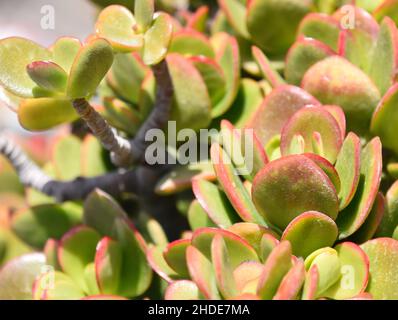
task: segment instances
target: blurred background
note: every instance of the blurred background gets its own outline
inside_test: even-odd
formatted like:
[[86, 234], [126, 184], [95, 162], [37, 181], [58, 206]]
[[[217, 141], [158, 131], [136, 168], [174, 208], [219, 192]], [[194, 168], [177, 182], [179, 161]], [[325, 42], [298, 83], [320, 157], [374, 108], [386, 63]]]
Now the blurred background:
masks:
[[[68, 35], [83, 40], [93, 31], [97, 13], [99, 9], [95, 4], [88, 0], [0, 0], [0, 39], [12, 36], [19, 36], [28, 38], [44, 46], [50, 46], [59, 36]], [[17, 120], [16, 114], [6, 108], [0, 107], [0, 129], [8, 128], [16, 133], [25, 134], [29, 134], [22, 129]]]

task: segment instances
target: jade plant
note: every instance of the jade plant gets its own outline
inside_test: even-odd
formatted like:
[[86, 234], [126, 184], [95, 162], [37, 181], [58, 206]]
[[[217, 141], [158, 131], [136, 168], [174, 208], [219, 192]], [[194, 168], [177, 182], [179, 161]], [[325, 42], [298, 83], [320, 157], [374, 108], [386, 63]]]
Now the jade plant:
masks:
[[[251, 0], [185, 1], [173, 0], [95, 1], [101, 8], [91, 35], [83, 41], [64, 36], [47, 48], [25, 38], [13, 37], [0, 40], [0, 102], [15, 112], [22, 127], [31, 132], [53, 130], [47, 139], [21, 138], [2, 131], [0, 138], [0, 152], [4, 157], [0, 166], [0, 299], [52, 300], [57, 299], [151, 299], [346, 300], [397, 299], [398, 227], [398, 145], [396, 135], [398, 92], [397, 76], [398, 64], [398, 1], [324, 0]], [[190, 149], [207, 151], [186, 161]]]

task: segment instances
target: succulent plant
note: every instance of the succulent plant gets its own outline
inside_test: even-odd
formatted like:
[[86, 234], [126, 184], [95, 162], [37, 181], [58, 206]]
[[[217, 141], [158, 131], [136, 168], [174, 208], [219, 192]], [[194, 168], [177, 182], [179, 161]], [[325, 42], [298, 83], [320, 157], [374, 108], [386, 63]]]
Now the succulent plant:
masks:
[[[21, 126], [30, 131], [56, 130], [60, 132], [46, 142], [18, 139], [22, 149], [5, 134], [0, 134], [0, 152], [7, 160], [0, 168], [0, 299], [163, 299], [170, 300], [218, 299], [277, 300], [339, 300], [398, 299], [396, 270], [398, 262], [398, 146], [395, 134], [398, 97], [397, 72], [398, 59], [397, 1], [304, 0], [228, 0], [210, 1], [137, 0], [128, 2], [93, 1], [103, 6], [92, 33], [84, 42], [65, 36], [48, 48], [18, 36], [0, 40], [0, 102], [16, 112]], [[149, 163], [147, 153], [155, 150], [148, 136], [160, 128], [167, 145], [163, 163]], [[187, 154], [191, 146], [208, 152], [208, 156], [195, 156], [195, 162]], [[211, 133], [203, 140], [186, 141], [201, 135], [204, 128]]]

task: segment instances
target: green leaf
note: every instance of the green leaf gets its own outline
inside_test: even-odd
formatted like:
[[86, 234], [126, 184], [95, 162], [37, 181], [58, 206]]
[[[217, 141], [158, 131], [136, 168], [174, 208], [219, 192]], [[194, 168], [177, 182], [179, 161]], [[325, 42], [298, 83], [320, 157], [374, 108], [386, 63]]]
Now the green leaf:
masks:
[[235, 38], [223, 33], [217, 35], [223, 44], [216, 51], [216, 61], [222, 69], [225, 77], [225, 91], [226, 93], [222, 99], [213, 107], [212, 112], [212, 117], [215, 118], [223, 115], [226, 111], [230, 109], [235, 99], [238, 92], [240, 80], [240, 56], [238, 44]]
[[40, 253], [34, 253], [30, 254], [26, 254], [12, 260], [3, 267], [0, 272], [0, 287], [2, 288], [0, 291], [0, 299], [5, 300], [32, 300], [32, 285], [36, 278], [42, 271], [42, 269], [45, 265], [45, 256]]
[[52, 160], [57, 177], [62, 180], [71, 180], [81, 175], [81, 167], [80, 163], [81, 155], [81, 141], [77, 137], [72, 135], [60, 137], [55, 143], [53, 147], [52, 154]]
[[271, 224], [283, 230], [291, 221], [302, 213], [308, 211], [316, 211], [324, 213], [333, 219], [337, 218], [338, 210], [338, 201], [335, 188], [326, 174], [311, 160], [303, 155], [293, 155], [276, 160], [266, 165], [263, 170], [258, 173], [253, 183], [252, 195], [253, 201], [257, 209]]
[[114, 62], [111, 69], [106, 78], [109, 85], [117, 94], [119, 96], [135, 104], [138, 102], [138, 96], [141, 85], [149, 69], [143, 64], [143, 62], [137, 53], [130, 53], [128, 54], [119, 54], [115, 55]]
[[386, 210], [376, 234], [377, 237], [390, 237], [394, 234], [394, 230], [398, 225], [398, 182], [395, 182], [389, 189], [387, 192], [386, 197], [387, 206]]
[[[300, 135], [302, 137], [304, 145], [304, 151], [307, 152], [317, 154], [327, 159], [329, 162], [334, 163], [340, 150], [342, 143], [342, 135], [338, 124], [334, 117], [322, 107], [310, 106], [299, 110], [291, 117], [282, 130], [281, 137], [281, 149], [282, 155], [294, 154], [290, 149], [293, 139], [296, 135]], [[320, 148], [315, 147], [313, 141], [318, 137], [319, 137]]]
[[296, 111], [307, 105], [319, 105], [319, 102], [313, 97], [305, 91], [296, 86], [284, 85], [275, 89], [265, 98], [263, 102], [252, 115], [246, 126], [253, 129], [263, 145], [266, 145], [271, 139], [280, 134], [282, 129], [286, 123]]
[[324, 293], [325, 296], [336, 300], [342, 300], [352, 298], [364, 292], [367, 286], [369, 278], [369, 259], [363, 250], [355, 244], [351, 242], [345, 242], [335, 247], [341, 264], [341, 279]]
[[186, 257], [186, 253], [187, 249], [190, 244], [190, 239], [181, 239], [172, 242], [168, 244], [163, 254], [165, 260], [172, 269], [177, 272], [178, 275], [182, 278], [189, 278], [189, 273], [187, 265]]
[[223, 71], [219, 65], [213, 59], [202, 56], [196, 56], [190, 58], [196, 68], [202, 76], [205, 83], [211, 100], [212, 106], [215, 106], [223, 98], [226, 93], [226, 83]]
[[82, 46], [81, 42], [78, 39], [70, 37], [61, 37], [56, 41], [50, 49], [53, 54], [53, 62], [57, 64], [65, 70], [69, 74], [71, 68], [74, 60], [77, 54]]
[[388, 17], [392, 19], [395, 23], [398, 21], [398, 13], [397, 6], [398, 2], [395, 0], [387, 0], [380, 3], [380, 0], [376, 0], [374, 6], [379, 5], [374, 9], [373, 14], [377, 21], [382, 21], [383, 17]]
[[72, 229], [62, 237], [58, 253], [59, 257], [59, 261], [63, 271], [73, 279], [83, 291], [87, 293], [90, 291], [84, 275], [87, 265], [94, 261], [97, 244], [100, 240], [100, 235], [95, 230], [85, 226], [79, 226]]
[[379, 238], [367, 242], [361, 246], [361, 247], [369, 258], [370, 266], [370, 277], [367, 292], [371, 293], [376, 300], [383, 299], [394, 300], [398, 299], [398, 280], [397, 273], [394, 271], [398, 262], [398, 241], [388, 238]]
[[251, 79], [247, 78], [243, 78], [240, 82], [238, 93], [234, 102], [228, 111], [224, 114], [224, 118], [229, 120], [235, 127], [240, 128], [244, 127], [244, 126], [253, 114], [258, 108], [263, 100], [263, 96], [260, 85], [255, 81]]
[[48, 204], [46, 205], [42, 205], [21, 210], [13, 217], [12, 224], [12, 229], [18, 237], [31, 246], [37, 248], [43, 248], [48, 238], [59, 239], [70, 229], [76, 224], [68, 210], [56, 204]]
[[218, 180], [232, 205], [243, 221], [250, 222], [254, 222], [267, 227], [267, 224], [264, 219], [259, 213], [253, 203], [248, 192], [243, 185], [241, 180], [232, 164], [229, 156], [219, 144], [214, 143], [211, 148], [211, 157]]
[[312, 38], [300, 38], [293, 45], [288, 52], [286, 59], [285, 77], [288, 83], [295, 85], [300, 85], [305, 73], [311, 66], [320, 61], [331, 55], [335, 54], [333, 50], [324, 44], [324, 43]]
[[380, 102], [376, 110], [373, 115], [371, 123], [371, 129], [372, 133], [379, 136], [383, 144], [383, 146], [392, 150], [396, 153], [398, 153], [398, 145], [396, 137], [396, 128], [394, 124], [398, 119], [398, 115], [397, 108], [395, 107], [398, 100], [398, 85], [396, 84], [391, 87], [387, 92]]
[[95, 269], [96, 277], [99, 289], [102, 294], [113, 294], [117, 291], [119, 284], [120, 280], [120, 276], [122, 264], [122, 250], [119, 244], [115, 241], [108, 237], [104, 237], [98, 244], [96, 249], [95, 260]]
[[248, 4], [247, 11], [247, 27], [253, 41], [266, 52], [274, 55], [283, 54], [293, 42], [297, 31], [298, 26], [303, 17], [310, 11], [311, 1], [293, 0], [281, 0], [277, 1], [265, 0], [253, 0]]
[[291, 243], [292, 249], [292, 253], [296, 256], [305, 258], [310, 254], [316, 250], [325, 247], [332, 246], [336, 240], [338, 235], [338, 230], [336, 224], [330, 217], [318, 212], [307, 212], [300, 215], [290, 222], [290, 223], [286, 228], [282, 236], [282, 240], [287, 240]]
[[338, 155], [335, 167], [338, 173], [339, 177], [341, 181], [341, 187], [340, 191], [338, 195], [340, 204], [339, 208], [342, 210], [348, 206], [353, 198], [355, 194], [357, 189], [360, 176], [360, 163], [361, 143], [359, 137], [354, 133], [350, 132], [344, 141], [340, 151]]
[[52, 91], [59, 91], [61, 92], [65, 90], [68, 76], [64, 69], [63, 69], [57, 64], [52, 62], [44, 61], [34, 61], [27, 66], [27, 71], [30, 77], [36, 84], [45, 89]]
[[369, 215], [377, 195], [380, 184], [382, 171], [382, 146], [379, 138], [374, 138], [363, 150], [361, 156], [360, 180], [359, 182], [357, 192], [349, 206], [340, 213], [336, 222], [339, 228], [339, 239], [343, 239], [351, 235], [361, 227]]
[[26, 71], [26, 66], [35, 61], [50, 60], [51, 54], [47, 49], [27, 39], [16, 37], [11, 37], [0, 40], [0, 61], [2, 61], [0, 68], [0, 83], [4, 88], [17, 96], [27, 98], [33, 97], [32, 91], [36, 84], [31, 80]]
[[150, 26], [152, 22], [155, 8], [154, 7], [154, 0], [136, 0], [135, 2], [134, 13], [138, 29], [138, 31], [143, 32], [145, 32]]
[[170, 284], [167, 288], [165, 294], [165, 300], [198, 300], [200, 295], [200, 294], [199, 290], [197, 286], [194, 282], [187, 280], [178, 280], [180, 281], [175, 281]]
[[198, 249], [193, 246], [189, 246], [187, 249], [187, 262], [189, 271], [191, 278], [196, 284], [200, 291], [206, 299], [215, 300], [220, 299], [220, 295], [217, 288], [214, 271], [210, 260], [205, 257]]
[[153, 22], [151, 26], [147, 31], [144, 36], [144, 44], [143, 51], [142, 55], [144, 63], [148, 65], [154, 65], [158, 63], [164, 59], [168, 51], [169, 45], [171, 40], [173, 29], [171, 18], [168, 14], [162, 13], [158, 13]]
[[322, 42], [331, 48], [332, 50], [337, 51], [338, 47], [338, 43], [340, 31], [340, 22], [336, 19], [327, 15], [316, 13], [311, 13], [306, 16], [301, 22], [299, 27], [298, 34], [299, 36], [303, 36], [307, 38], [312, 38]]
[[210, 111], [211, 103], [206, 86], [199, 72], [194, 66], [192, 62], [178, 54], [173, 53], [167, 56], [167, 62], [174, 89], [174, 103], [171, 114], [171, 120], [176, 120], [177, 130], [188, 128], [195, 130], [207, 127], [211, 121], [210, 116]]
[[237, 290], [233, 275], [233, 271], [229, 256], [229, 253], [224, 240], [221, 235], [217, 235], [212, 239], [211, 249], [212, 261], [217, 284], [219, 290], [222, 295], [225, 299], [233, 298], [237, 294]]
[[119, 219], [123, 219], [127, 218], [127, 215], [117, 202], [110, 196], [104, 192], [98, 189], [96, 189], [87, 197], [84, 203], [84, 214], [83, 219], [85, 224], [93, 228], [100, 233], [101, 236], [107, 236], [115, 239], [116, 233], [116, 221]]
[[225, 195], [217, 186], [212, 183], [202, 179], [197, 179], [193, 181], [192, 188], [196, 198], [199, 202], [202, 207], [213, 222], [218, 226], [222, 228], [226, 228], [232, 225], [240, 220], [234, 209], [231, 205], [228, 199]]
[[116, 51], [123, 52], [129, 52], [136, 51], [142, 48], [143, 44], [143, 35], [135, 33], [134, 28], [136, 21], [132, 13], [125, 7], [118, 5], [111, 5], [102, 10], [97, 20], [95, 28], [97, 35], [108, 40]]
[[183, 29], [174, 33], [170, 43], [169, 52], [179, 53], [185, 56], [204, 56], [210, 58], [214, 58], [215, 54], [210, 42], [202, 33], [195, 31], [191, 29]]
[[38, 98], [34, 99], [27, 99], [22, 101], [18, 109], [18, 119], [20, 123], [25, 129], [33, 131], [39, 131], [51, 129], [56, 126], [76, 120], [78, 116], [70, 101], [66, 99], [56, 98]]
[[389, 18], [385, 18], [381, 25], [380, 30], [373, 52], [369, 74], [371, 78], [379, 89], [381, 94], [383, 96], [394, 83], [397, 77], [398, 59], [398, 31], [394, 22]]
[[247, 0], [217, 0], [220, 7], [224, 12], [229, 23], [239, 35], [245, 38], [250, 38], [247, 28], [246, 21], [246, 6]]
[[273, 250], [267, 259], [265, 263], [264, 268], [260, 277], [257, 289], [257, 294], [264, 300], [268, 300], [272, 299], [276, 292], [281, 282], [285, 276], [292, 266], [292, 255], [290, 243], [287, 241], [283, 241]]
[[297, 297], [304, 283], [306, 274], [304, 264], [302, 259], [300, 259], [295, 262], [293, 266], [284, 277], [281, 282], [275, 295], [272, 300], [295, 300]]
[[303, 89], [307, 91], [318, 99], [324, 104], [328, 104], [341, 106], [347, 118], [347, 129], [355, 131], [357, 134], [364, 135], [368, 134], [371, 117], [380, 99], [380, 94], [378, 89], [365, 73], [345, 59], [338, 56], [334, 56], [325, 59], [312, 66], [306, 73], [303, 79], [302, 84]]
[[271, 85], [274, 88], [285, 83], [284, 79], [281, 76], [272, 66], [266, 55], [258, 48], [254, 46], [252, 48], [252, 54], [258, 65], [263, 76]]
[[95, 136], [91, 135], [87, 135], [84, 139], [81, 146], [81, 173], [86, 177], [93, 177], [102, 175], [108, 172], [108, 162], [103, 148], [100, 142]]
[[102, 80], [112, 65], [114, 57], [112, 48], [109, 42], [103, 39], [94, 39], [80, 49], [72, 65], [68, 81], [67, 90], [67, 96], [72, 99], [85, 98], [95, 93], [96, 90]]
[[208, 214], [207, 213], [200, 204], [198, 200], [194, 200], [191, 204], [188, 211], [188, 219], [189, 225], [191, 230], [194, 231], [201, 228], [208, 227], [216, 227], [217, 225], [210, 219]]

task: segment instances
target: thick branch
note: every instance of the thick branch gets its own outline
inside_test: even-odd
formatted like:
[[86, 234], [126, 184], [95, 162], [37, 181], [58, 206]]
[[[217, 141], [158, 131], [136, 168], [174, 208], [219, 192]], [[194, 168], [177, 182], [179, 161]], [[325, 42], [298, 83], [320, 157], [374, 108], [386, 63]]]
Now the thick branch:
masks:
[[0, 135], [0, 153], [6, 157], [10, 162], [16, 171], [19, 177], [22, 184], [29, 187], [32, 187], [38, 190], [42, 190], [44, 186], [52, 179], [44, 173], [36, 164], [31, 161], [21, 149], [11, 141], [4, 135]]
[[152, 129], [164, 129], [169, 119], [171, 110], [173, 95], [173, 86], [170, 74], [168, 68], [167, 63], [165, 60], [152, 67], [157, 87], [155, 104], [152, 111], [132, 141], [130, 141], [134, 163], [145, 163], [145, 153], [148, 143], [145, 138], [148, 131]]
[[47, 195], [55, 197], [58, 201], [77, 200], [83, 199], [94, 189], [99, 188], [113, 196], [117, 196], [124, 192], [137, 193], [138, 180], [136, 170], [128, 171], [123, 173], [117, 172], [110, 173], [102, 176], [91, 178], [78, 178], [72, 181], [60, 181], [54, 180], [47, 175], [34, 163], [27, 156], [21, 149], [4, 135], [0, 137], [0, 153], [7, 157], [12, 165], [16, 170], [22, 184], [27, 187], [31, 187]]
[[72, 102], [75, 109], [80, 116], [86, 123], [96, 137], [98, 138], [105, 149], [111, 152], [111, 157], [114, 164], [118, 166], [126, 168], [132, 165], [131, 147], [129, 141], [123, 138], [117, 134], [116, 130], [111, 127], [107, 122], [85, 99], [77, 99]]

